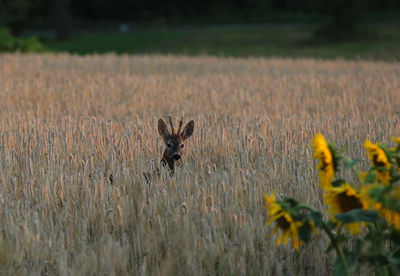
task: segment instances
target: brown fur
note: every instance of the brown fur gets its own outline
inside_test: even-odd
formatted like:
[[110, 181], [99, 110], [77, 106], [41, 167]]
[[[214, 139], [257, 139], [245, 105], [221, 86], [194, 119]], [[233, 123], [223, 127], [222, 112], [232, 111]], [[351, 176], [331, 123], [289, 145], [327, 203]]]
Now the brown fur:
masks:
[[179, 165], [183, 152], [184, 148], [184, 144], [185, 140], [189, 138], [192, 134], [194, 129], [194, 124], [193, 119], [188, 123], [181, 132], [182, 122], [183, 124], [183, 118], [180, 120], [179, 125], [178, 132], [176, 133], [173, 125], [171, 117], [169, 117], [169, 121], [171, 126], [171, 134], [168, 130], [167, 126], [163, 120], [159, 118], [158, 125], [158, 132], [165, 142], [166, 148], [164, 151], [162, 160], [161, 161], [161, 165], [166, 166], [167, 163], [172, 175], [175, 169], [175, 164]]
[[[181, 131], [183, 123], [183, 116], [179, 123], [179, 127], [176, 133], [173, 125], [171, 117], [169, 117], [169, 121], [171, 128], [171, 132], [169, 132], [168, 128], [165, 122], [161, 119], [159, 119], [158, 124], [158, 132], [163, 139], [166, 146], [166, 148], [163, 153], [163, 156], [160, 162], [161, 166], [166, 167], [167, 165], [171, 176], [174, 174], [176, 165], [179, 165], [184, 149], [185, 140], [186, 140], [193, 134], [194, 126], [194, 121], [192, 120], [184, 127], [182, 131]], [[147, 172], [145, 175], [146, 180], [149, 181], [149, 175]], [[156, 174], [159, 175], [159, 171], [157, 169]]]

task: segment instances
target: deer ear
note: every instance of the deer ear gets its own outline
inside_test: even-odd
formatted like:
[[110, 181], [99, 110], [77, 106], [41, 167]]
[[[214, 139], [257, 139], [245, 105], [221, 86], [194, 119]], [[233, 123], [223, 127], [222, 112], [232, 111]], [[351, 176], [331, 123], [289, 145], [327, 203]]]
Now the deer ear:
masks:
[[194, 127], [194, 122], [192, 119], [184, 128], [181, 134], [180, 135], [183, 139], [184, 140], [188, 139], [193, 133]]
[[158, 124], [158, 131], [161, 137], [165, 140], [166, 140], [169, 135], [170, 135], [166, 124], [165, 123], [162, 119], [159, 119]]

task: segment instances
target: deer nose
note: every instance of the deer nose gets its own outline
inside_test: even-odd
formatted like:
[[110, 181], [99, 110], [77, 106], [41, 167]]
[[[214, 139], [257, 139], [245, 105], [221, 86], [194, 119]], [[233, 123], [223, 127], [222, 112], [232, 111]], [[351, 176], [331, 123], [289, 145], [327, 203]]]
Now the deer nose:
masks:
[[174, 155], [173, 153], [173, 157], [174, 161], [177, 161], [181, 159], [181, 158], [180, 154], [175, 153]]

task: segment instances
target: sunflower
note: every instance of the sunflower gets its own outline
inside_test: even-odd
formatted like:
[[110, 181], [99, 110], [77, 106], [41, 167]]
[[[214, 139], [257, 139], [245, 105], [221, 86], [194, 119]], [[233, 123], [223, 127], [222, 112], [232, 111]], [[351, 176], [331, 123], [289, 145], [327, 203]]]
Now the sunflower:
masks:
[[364, 145], [365, 149], [366, 148], [369, 159], [373, 162], [374, 166], [378, 167], [383, 166], [390, 170], [391, 166], [391, 165], [386, 155], [385, 151], [376, 144], [374, 144], [370, 141], [367, 139]]
[[369, 173], [370, 172], [362, 172], [360, 173], [359, 174], [359, 178], [362, 183], [364, 183]]
[[[341, 225], [341, 222], [336, 219], [335, 215], [342, 214], [355, 209], [364, 209], [368, 206], [364, 201], [361, 196], [349, 183], [345, 183], [338, 187], [332, 187], [331, 189], [327, 190], [324, 196], [326, 203], [329, 207], [328, 211], [331, 215], [331, 220]], [[352, 234], [359, 234], [361, 231], [361, 227], [365, 225], [364, 223], [353, 222], [355, 223], [349, 223], [344, 225], [347, 230]]]
[[397, 145], [397, 149], [400, 149], [400, 137], [391, 137], [393, 142], [395, 142]]
[[386, 222], [390, 225], [392, 225], [398, 230], [400, 230], [400, 213], [392, 210], [388, 208], [383, 207], [382, 204], [376, 204], [375, 209], [385, 218]]
[[[367, 139], [364, 145], [365, 149], [366, 148], [369, 159], [372, 161], [374, 166], [379, 167], [383, 167], [387, 169], [388, 170], [391, 168], [391, 164], [384, 150], [378, 145], [373, 143]], [[389, 184], [389, 183], [391, 179], [390, 173], [391, 172], [387, 171], [377, 170], [377, 179], [380, 180], [383, 185]]]
[[329, 189], [331, 182], [334, 177], [335, 172], [333, 155], [326, 141], [321, 133], [318, 133], [314, 138], [312, 142], [313, 146], [314, 153], [313, 158], [317, 159], [320, 161], [317, 166], [317, 168], [319, 171], [319, 177], [321, 181], [321, 185], [324, 190]]
[[[395, 151], [399, 151], [400, 153], [400, 137], [392, 137], [392, 141], [396, 143], [398, 145], [395, 147], [390, 148], [390, 150]], [[395, 159], [397, 163], [398, 167], [398, 173], [400, 173], [400, 157], [396, 157]]]
[[280, 245], [283, 240], [286, 246], [289, 238], [292, 238], [292, 243], [294, 247], [297, 251], [302, 243], [298, 237], [299, 231], [303, 224], [303, 222], [295, 220], [288, 211], [283, 208], [275, 199], [274, 193], [272, 196], [265, 195], [265, 201], [266, 205], [265, 208], [266, 208], [270, 218], [267, 224], [270, 224], [275, 221], [277, 224], [273, 232], [274, 235], [280, 228], [283, 232], [278, 238], [276, 242], [277, 245]]
[[[374, 193], [374, 189], [381, 189], [381, 186], [374, 184], [376, 185], [369, 185], [364, 187], [362, 191], [363, 197], [367, 203], [368, 208], [378, 211], [380, 214], [386, 221], [389, 225], [393, 225], [397, 230], [400, 230], [400, 215], [399, 210], [395, 210], [389, 206], [394, 204], [387, 204], [387, 202], [394, 202], [400, 200], [400, 188], [398, 187], [393, 188], [388, 194], [384, 193], [382, 203], [380, 200], [376, 200], [373, 195]], [[377, 197], [380, 198], [382, 197]]]

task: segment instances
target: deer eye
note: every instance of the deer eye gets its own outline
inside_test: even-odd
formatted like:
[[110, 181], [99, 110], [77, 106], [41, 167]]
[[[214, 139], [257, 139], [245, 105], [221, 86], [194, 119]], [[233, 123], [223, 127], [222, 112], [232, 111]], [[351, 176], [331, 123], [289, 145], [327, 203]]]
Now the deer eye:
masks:
[[171, 148], [172, 147], [172, 143], [168, 143], [167, 146], [169, 148]]
[[184, 148], [184, 144], [181, 144], [181, 148]]

